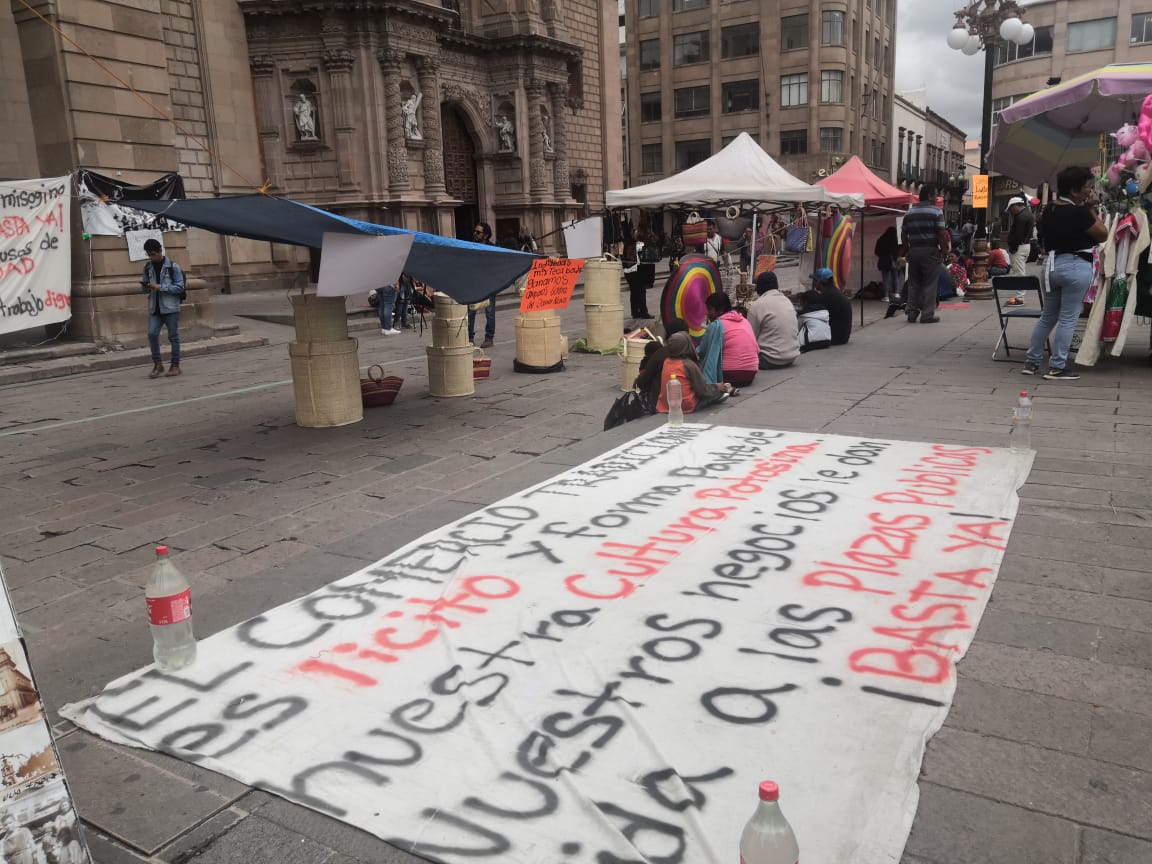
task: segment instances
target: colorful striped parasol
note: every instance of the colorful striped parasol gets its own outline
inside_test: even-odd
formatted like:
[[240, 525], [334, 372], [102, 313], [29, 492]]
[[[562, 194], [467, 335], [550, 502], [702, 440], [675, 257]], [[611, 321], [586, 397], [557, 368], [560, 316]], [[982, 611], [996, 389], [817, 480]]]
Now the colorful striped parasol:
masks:
[[836, 218], [829, 236], [824, 243], [822, 265], [832, 271], [836, 288], [843, 291], [847, 285], [851, 267], [852, 236], [854, 229], [853, 221], [841, 212]]
[[692, 254], [684, 256], [678, 269], [670, 275], [662, 293], [660, 305], [661, 317], [664, 321], [679, 317], [687, 323], [689, 332], [693, 339], [700, 339], [708, 323], [705, 303], [708, 296], [723, 291], [721, 276], [717, 265], [705, 256]]

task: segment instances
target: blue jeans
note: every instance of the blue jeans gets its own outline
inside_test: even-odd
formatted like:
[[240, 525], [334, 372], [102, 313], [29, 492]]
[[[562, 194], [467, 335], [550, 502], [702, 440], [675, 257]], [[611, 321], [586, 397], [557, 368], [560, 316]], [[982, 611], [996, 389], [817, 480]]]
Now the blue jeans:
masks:
[[176, 366], [180, 365], [179, 311], [165, 314], [149, 314], [147, 334], [153, 362], [157, 364], [162, 363], [160, 348], [159, 337], [162, 327], [166, 327], [171, 350], [171, 364]]
[[[484, 311], [485, 315], [485, 327], [484, 336], [485, 340], [493, 340], [495, 333], [495, 297], [489, 299], [489, 304]], [[477, 313], [469, 308], [468, 315], [468, 322], [469, 342], [475, 342], [475, 322]]]
[[892, 302], [900, 295], [900, 271], [893, 269], [891, 270], [885, 270], [881, 272], [886, 299]]
[[1064, 370], [1076, 324], [1082, 312], [1084, 298], [1090, 286], [1093, 269], [1092, 263], [1069, 254], [1057, 254], [1053, 272], [1042, 272], [1042, 281], [1044, 285], [1044, 306], [1033, 332], [1026, 360], [1037, 365], [1042, 361], [1045, 344], [1055, 327], [1049, 364], [1051, 369]]
[[397, 297], [397, 290], [395, 285], [389, 285], [377, 289], [378, 307], [378, 312], [380, 324], [382, 330], [388, 331], [393, 329], [393, 311]]

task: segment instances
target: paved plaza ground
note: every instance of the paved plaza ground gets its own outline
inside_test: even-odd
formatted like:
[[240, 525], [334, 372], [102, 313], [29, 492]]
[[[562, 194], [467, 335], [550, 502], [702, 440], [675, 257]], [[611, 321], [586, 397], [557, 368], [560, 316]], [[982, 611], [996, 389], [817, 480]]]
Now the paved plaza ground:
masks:
[[[266, 337], [267, 346], [187, 359], [182, 378], [147, 380], [148, 363], [0, 387], [0, 557], [96, 861], [315, 864], [416, 862], [370, 835], [219, 775], [161, 755], [116, 747], [60, 722], [57, 710], [152, 660], [142, 592], [157, 542], [167, 541], [194, 585], [197, 633], [204, 637], [348, 574], [433, 528], [603, 452], [661, 422], [652, 417], [603, 433], [602, 418], [618, 392], [620, 360], [613, 356], [572, 354], [563, 373], [539, 376], [513, 374], [512, 310], [500, 309], [492, 375], [469, 399], [429, 397], [422, 339], [411, 333], [385, 339], [376, 327], [359, 331], [361, 365], [378, 362], [407, 380], [395, 406], [368, 411], [362, 423], [322, 431], [295, 426], [286, 347], [292, 328], [233, 315], [286, 308], [282, 294], [218, 298], [221, 318], [241, 321], [241, 335]], [[1152, 859], [1152, 530], [1152, 371], [1147, 362], [1148, 327], [1136, 326], [1126, 357], [1104, 361], [1075, 383], [1021, 377], [1018, 364], [989, 360], [997, 330], [991, 302], [942, 311], [943, 321], [933, 327], [879, 319], [883, 304], [868, 303], [867, 325], [843, 348], [805, 355], [792, 370], [764, 373], [739, 396], [696, 418], [700, 422], [974, 445], [1007, 446], [1008, 416], [1020, 389], [1035, 390], [1035, 461], [993, 597], [971, 650], [959, 667], [959, 687], [946, 724], [928, 746], [921, 777], [921, 800], [903, 864], [1148, 864]], [[581, 336], [582, 316], [578, 307], [564, 314], [566, 334]]]

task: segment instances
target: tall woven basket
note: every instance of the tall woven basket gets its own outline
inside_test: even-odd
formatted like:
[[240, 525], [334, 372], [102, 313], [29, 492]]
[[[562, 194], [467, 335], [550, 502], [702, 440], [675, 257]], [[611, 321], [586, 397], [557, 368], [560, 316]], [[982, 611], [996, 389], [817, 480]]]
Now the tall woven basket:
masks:
[[342, 426], [363, 420], [363, 415], [356, 339], [346, 338], [341, 340], [322, 342], [292, 342], [288, 344], [296, 408], [296, 419], [299, 426], [316, 428]]
[[617, 303], [608, 305], [585, 305], [586, 328], [587, 332], [586, 341], [590, 349], [603, 351], [613, 349], [619, 345], [623, 331], [624, 318], [622, 304]]
[[551, 370], [562, 362], [562, 345], [560, 333], [560, 316], [553, 310], [524, 313], [515, 320], [516, 347], [515, 358], [517, 366], [532, 370]]
[[474, 349], [470, 344], [463, 347], [426, 347], [428, 367], [429, 392], [435, 396], [450, 397], [472, 395], [475, 391], [473, 372], [473, 361]]
[[321, 297], [314, 294], [292, 294], [290, 298], [292, 303], [297, 343], [313, 342], [318, 343], [333, 342], [348, 339], [348, 330], [345, 297]]
[[593, 259], [586, 261], [583, 269], [584, 279], [584, 301], [586, 305], [612, 305], [621, 303], [622, 264], [615, 260], [601, 260]]

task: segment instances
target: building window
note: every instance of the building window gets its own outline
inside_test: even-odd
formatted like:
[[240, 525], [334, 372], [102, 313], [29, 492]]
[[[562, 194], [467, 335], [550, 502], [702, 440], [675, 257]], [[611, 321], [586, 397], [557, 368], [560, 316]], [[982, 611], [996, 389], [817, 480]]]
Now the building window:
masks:
[[1152, 13], [1141, 13], [1133, 15], [1130, 39], [1130, 44], [1140, 44], [1152, 42]]
[[641, 172], [644, 174], [659, 174], [663, 172], [662, 143], [654, 143], [652, 144], [643, 144], [641, 150]]
[[710, 61], [709, 46], [709, 35], [708, 30], [690, 33], [680, 34], [673, 37], [673, 66], [679, 66], [706, 62]]
[[782, 108], [804, 106], [808, 104], [808, 73], [801, 73], [781, 76], [781, 97], [780, 104]]
[[1035, 28], [1035, 35], [1032, 41], [1020, 47], [1014, 43], [1006, 43], [1002, 40], [998, 42], [995, 63], [999, 65], [1017, 60], [1037, 56], [1049, 55], [1053, 52], [1054, 34], [1054, 28], [1049, 26]]
[[675, 117], [680, 118], [707, 116], [710, 112], [710, 85], [678, 88], [674, 91], [674, 101]]
[[660, 13], [660, 7], [662, 0], [639, 0], [639, 9], [638, 14], [640, 18], [658, 17]]
[[781, 50], [793, 50], [807, 48], [809, 41], [809, 18], [807, 14], [782, 17], [780, 30]]
[[682, 171], [695, 165], [711, 156], [710, 142], [707, 138], [698, 140], [678, 141], [675, 145], [675, 171]]
[[843, 102], [843, 92], [844, 72], [837, 70], [822, 70], [821, 75], [821, 89], [820, 102], [825, 103], [834, 103], [838, 104]]
[[991, 124], [994, 126], [999, 123], [1001, 111], [1023, 98], [1025, 95], [1014, 95], [1010, 96], [997, 98], [992, 100], [991, 107]]
[[641, 118], [641, 123], [659, 122], [662, 118], [662, 101], [660, 92], [649, 92], [640, 94]]
[[755, 79], [741, 81], [722, 83], [722, 114], [734, 113], [757, 110], [759, 106], [759, 82]]
[[1080, 22], [1076, 22], [1068, 24], [1068, 36], [1067, 51], [1071, 53], [1110, 49], [1114, 47], [1116, 34], [1116, 17]]
[[710, 4], [710, 0], [673, 0], [672, 5], [672, 12], [679, 12], [707, 8]]
[[845, 31], [845, 13], [841, 11], [822, 11], [821, 16], [821, 45], [844, 46]]
[[873, 118], [878, 117], [878, 97], [879, 93], [878, 89], [873, 89], [872, 92], [871, 111]]
[[872, 43], [870, 34], [870, 30], [865, 28], [862, 49], [865, 63], [870, 64], [872, 60], [871, 53], [871, 47]]
[[823, 152], [841, 152], [843, 149], [843, 131], [841, 127], [821, 127], [819, 132], [820, 138], [820, 150]]
[[[725, 147], [739, 136], [733, 135], [723, 136], [721, 140], [722, 147]], [[759, 143], [759, 137], [758, 133], [748, 133], [752, 140]]]
[[639, 66], [641, 71], [646, 71], [655, 70], [660, 68], [660, 50], [659, 39], [648, 39], [639, 41]]
[[878, 65], [881, 63], [881, 43], [879, 35], [874, 37], [873, 53], [872, 55], [874, 63]]
[[883, 50], [883, 69], [886, 70], [889, 68], [890, 62], [890, 46], [887, 44], [885, 44]]
[[807, 153], [807, 129], [793, 130], [781, 131], [780, 136], [780, 151], [781, 155], [797, 155]]
[[759, 51], [759, 22], [749, 23], [722, 28], [721, 40], [722, 46], [722, 57], [726, 59], [757, 55]]

